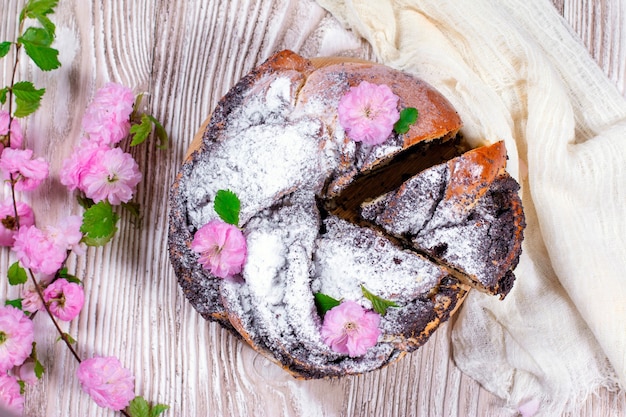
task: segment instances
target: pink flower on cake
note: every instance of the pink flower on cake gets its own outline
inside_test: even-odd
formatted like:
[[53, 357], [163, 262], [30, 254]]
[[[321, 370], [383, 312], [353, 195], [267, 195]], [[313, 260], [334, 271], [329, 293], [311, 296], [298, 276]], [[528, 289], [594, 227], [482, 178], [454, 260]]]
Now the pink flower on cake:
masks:
[[97, 202], [105, 200], [114, 205], [118, 205], [122, 202], [126, 203], [132, 199], [136, 185], [142, 180], [142, 175], [136, 162], [130, 154], [124, 152], [118, 148], [112, 148], [101, 154], [99, 159], [95, 161], [85, 174], [82, 180], [83, 190], [86, 196]]
[[134, 98], [132, 90], [124, 86], [113, 83], [107, 83], [105, 86], [98, 90], [93, 100], [86, 110], [82, 122], [82, 126], [85, 132], [89, 133], [90, 139], [101, 145], [112, 145], [117, 143], [128, 135], [130, 127], [130, 115], [133, 110]]
[[338, 115], [340, 124], [352, 140], [370, 145], [376, 145], [384, 142], [392, 132], [394, 125], [399, 119], [400, 115], [397, 108], [399, 97], [395, 95], [387, 85], [378, 85], [363, 81], [357, 86], [352, 88], [341, 98], [338, 108]]
[[84, 303], [84, 292], [82, 286], [76, 283], [71, 283], [64, 279], [58, 279], [48, 286], [43, 293], [45, 302], [47, 303], [52, 314], [61, 320], [66, 321], [70, 321], [76, 317], [80, 312]]
[[65, 248], [56, 244], [55, 240], [39, 229], [35, 226], [21, 226], [18, 232], [15, 236], [14, 244], [12, 248], [21, 264], [25, 268], [30, 268], [33, 272], [47, 275], [51, 275], [57, 272], [63, 264], [67, 256]]
[[3, 172], [5, 179], [10, 179], [11, 174], [15, 183], [15, 189], [19, 191], [29, 191], [35, 189], [42, 181], [48, 177], [49, 169], [48, 163], [42, 158], [32, 159], [33, 153], [32, 149], [20, 149], [4, 148], [0, 157], [0, 168]]
[[0, 376], [0, 408], [6, 409], [13, 412], [21, 414], [23, 411], [24, 403], [24, 399], [22, 395], [20, 386], [16, 378], [5, 373], [1, 373]]
[[356, 357], [364, 355], [368, 349], [376, 344], [380, 333], [378, 326], [380, 322], [380, 315], [375, 312], [367, 310], [354, 301], [346, 300], [339, 305], [331, 309], [325, 314], [321, 331], [321, 336], [325, 343], [338, 353], [347, 354], [351, 357]]
[[124, 409], [134, 397], [134, 378], [129, 370], [123, 367], [117, 358], [113, 357], [94, 357], [81, 362], [77, 371], [77, 376], [81, 384], [82, 388], [99, 406], [112, 409], [118, 411]]
[[191, 245], [192, 250], [200, 254], [199, 262], [214, 275], [221, 278], [225, 278], [233, 276], [241, 272], [247, 256], [247, 244], [242, 232], [235, 226], [219, 220], [212, 220], [197, 231]]
[[[0, 204], [0, 246], [12, 246], [14, 242], [14, 238], [17, 231], [17, 225], [18, 223], [15, 217], [15, 209], [11, 201], [7, 200]], [[24, 203], [17, 200], [16, 204], [19, 221], [20, 226], [30, 226], [34, 224], [34, 215], [31, 207]]]
[[92, 142], [84, 137], [74, 149], [70, 157], [64, 160], [60, 174], [60, 182], [64, 185], [71, 191], [78, 189], [84, 192], [83, 178], [90, 168], [100, 159], [102, 154], [111, 149], [107, 146], [99, 145], [98, 143]]
[[9, 123], [10, 125], [10, 147], [16, 149], [21, 148], [23, 140], [23, 136], [21, 126], [18, 119], [14, 118], [11, 122], [9, 113], [3, 110], [0, 110], [0, 152], [7, 146], [9, 138], [8, 136], [9, 130]]
[[21, 365], [31, 353], [34, 339], [34, 331], [32, 321], [20, 310], [11, 306], [4, 306], [0, 308], [0, 373], [4, 373], [15, 366]]

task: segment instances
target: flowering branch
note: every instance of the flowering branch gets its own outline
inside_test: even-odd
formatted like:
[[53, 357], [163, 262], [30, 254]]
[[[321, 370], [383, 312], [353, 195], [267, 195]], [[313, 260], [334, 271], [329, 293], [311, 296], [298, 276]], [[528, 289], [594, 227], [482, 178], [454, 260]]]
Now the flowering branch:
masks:
[[[119, 411], [126, 417], [155, 417], [170, 407], [160, 404], [152, 406], [143, 398], [134, 394], [134, 376], [114, 357], [95, 357], [83, 360], [73, 345], [77, 342], [61, 329], [59, 321], [72, 321], [80, 312], [84, 303], [84, 293], [81, 280], [67, 273], [64, 266], [70, 253], [85, 254], [85, 246], [102, 246], [116, 234], [118, 217], [113, 207], [119, 205], [136, 208], [131, 201], [142, 176], [133, 157], [116, 146], [125, 138], [133, 136], [131, 147], [144, 142], [154, 127], [160, 148], [167, 146], [167, 136], [163, 127], [153, 116], [138, 113], [137, 108], [141, 100], [134, 97], [130, 89], [111, 83], [100, 89], [86, 111], [82, 125], [86, 135], [63, 165], [59, 179], [71, 191], [76, 191], [85, 211], [82, 216], [70, 216], [56, 225], [40, 229], [36, 226], [32, 208], [16, 199], [17, 191], [34, 191], [49, 175], [49, 164], [42, 158], [34, 158], [32, 149], [22, 149], [23, 136], [18, 118], [26, 117], [38, 109], [45, 91], [26, 81], [15, 82], [21, 49], [44, 72], [60, 67], [57, 50], [51, 47], [55, 34], [55, 26], [48, 16], [53, 13], [59, 0], [28, 0], [19, 15], [19, 28], [16, 42], [0, 42], [0, 58], [6, 56], [14, 44], [15, 56], [9, 85], [0, 89], [0, 105], [8, 104], [8, 112], [0, 110], [0, 170], [10, 188], [10, 201], [0, 202], [0, 246], [10, 247], [17, 259], [6, 272], [10, 285], [26, 285], [29, 277], [33, 285], [22, 288], [22, 298], [7, 300], [5, 306], [0, 306], [0, 406], [19, 412], [23, 411], [25, 383], [35, 383], [45, 371], [36, 354], [32, 321], [39, 310], [45, 310], [57, 332], [79, 365], [76, 374], [82, 388], [100, 406]], [[26, 18], [38, 21], [40, 26], [24, 27]]]

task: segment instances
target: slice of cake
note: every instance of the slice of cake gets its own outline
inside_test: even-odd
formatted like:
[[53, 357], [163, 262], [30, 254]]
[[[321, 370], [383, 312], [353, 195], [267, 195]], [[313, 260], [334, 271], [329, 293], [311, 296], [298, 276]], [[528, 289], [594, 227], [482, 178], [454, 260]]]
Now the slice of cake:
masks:
[[475, 149], [445, 163], [430, 168], [406, 181], [400, 188], [362, 205], [362, 216], [396, 237], [408, 242], [417, 250], [451, 267], [471, 285], [483, 291], [503, 297], [509, 292], [515, 279], [512, 271], [518, 263], [525, 224], [521, 201], [518, 195], [519, 185], [504, 170], [506, 163], [506, 155], [503, 143], [499, 143]]

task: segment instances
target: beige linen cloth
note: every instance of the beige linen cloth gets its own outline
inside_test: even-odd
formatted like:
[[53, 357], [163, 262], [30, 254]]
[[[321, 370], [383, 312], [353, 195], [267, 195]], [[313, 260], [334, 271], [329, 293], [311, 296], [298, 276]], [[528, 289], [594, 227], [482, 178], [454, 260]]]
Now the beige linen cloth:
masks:
[[345, 26], [371, 43], [380, 62], [418, 75], [438, 88], [455, 106], [464, 121], [463, 135], [474, 144], [504, 140], [509, 154], [509, 172], [520, 181], [528, 226], [514, 289], [503, 302], [472, 290], [451, 331], [455, 364], [514, 408], [522, 406], [523, 414], [554, 415], [574, 408], [600, 386], [615, 388], [626, 386], [626, 101], [604, 76], [548, 0], [317, 0]]

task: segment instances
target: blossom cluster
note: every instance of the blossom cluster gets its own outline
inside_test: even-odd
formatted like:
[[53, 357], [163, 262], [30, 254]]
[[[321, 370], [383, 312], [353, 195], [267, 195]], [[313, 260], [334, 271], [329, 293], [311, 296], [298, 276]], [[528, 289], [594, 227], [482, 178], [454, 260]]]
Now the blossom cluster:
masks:
[[[19, 309], [11, 305], [0, 307], [0, 408], [5, 407], [22, 413], [24, 401], [20, 383], [35, 383], [43, 371], [35, 352], [33, 322], [28, 316], [44, 310], [60, 321], [71, 321], [81, 312], [85, 298], [82, 282], [62, 271], [69, 254], [83, 255], [86, 250], [82, 232], [83, 218], [79, 216], [69, 216], [58, 223], [41, 228], [36, 226], [33, 210], [28, 204], [11, 198], [0, 203], [0, 246], [10, 247], [17, 259], [16, 268], [31, 275], [33, 283], [23, 285]], [[134, 159], [115, 145], [129, 134], [134, 101], [133, 91], [121, 85], [110, 83], [98, 91], [86, 111], [82, 123], [86, 135], [64, 163], [60, 175], [61, 182], [71, 191], [77, 190], [95, 203], [102, 201], [115, 205], [130, 201], [142, 176]], [[5, 111], [0, 111], [0, 171], [14, 191], [31, 191], [38, 187], [49, 175], [49, 164], [42, 158], [34, 158], [32, 149], [23, 149], [22, 130], [18, 120]], [[134, 397], [134, 377], [114, 358], [95, 357], [81, 362], [76, 373], [82, 387], [98, 405], [116, 410], [124, 409]]]
[[132, 90], [119, 84], [108, 83], [99, 90], [94, 99], [85, 112], [82, 123], [83, 129], [87, 136], [82, 139], [69, 158], [64, 162], [60, 175], [60, 182], [71, 190], [78, 190], [94, 202], [107, 201], [115, 206], [132, 200], [136, 185], [142, 180], [142, 175], [136, 162], [132, 156], [115, 146], [130, 133], [130, 116], [133, 110], [134, 98]]

